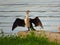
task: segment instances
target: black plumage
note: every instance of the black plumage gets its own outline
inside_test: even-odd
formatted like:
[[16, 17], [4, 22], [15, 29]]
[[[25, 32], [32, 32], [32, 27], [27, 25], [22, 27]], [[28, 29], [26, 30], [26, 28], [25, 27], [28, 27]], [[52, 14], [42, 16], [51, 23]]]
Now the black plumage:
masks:
[[[38, 17], [36, 17], [33, 19], [29, 18], [30, 20], [29, 19], [30, 25], [29, 29], [27, 26], [28, 30], [30, 30], [30, 28], [34, 30], [35, 30], [32, 24], [32, 23], [36, 26], [41, 26], [42, 29], [43, 27], [42, 23]], [[20, 26], [25, 27], [25, 23], [24, 19], [17, 18], [13, 24], [12, 29], [13, 30], [18, 26]]]

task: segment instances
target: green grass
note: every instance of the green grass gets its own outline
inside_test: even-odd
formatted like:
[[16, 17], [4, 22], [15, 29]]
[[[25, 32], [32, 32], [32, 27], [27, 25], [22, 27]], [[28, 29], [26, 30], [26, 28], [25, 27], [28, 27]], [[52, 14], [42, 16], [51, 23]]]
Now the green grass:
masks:
[[22, 39], [20, 35], [20, 37], [14, 36], [10, 36], [0, 37], [0, 45], [59, 45], [59, 44], [55, 42], [51, 42], [48, 40], [49, 39], [44, 36], [42, 36], [40, 35], [39, 37], [35, 36], [35, 35], [32, 31], [31, 34], [26, 36], [27, 37], [22, 37]]

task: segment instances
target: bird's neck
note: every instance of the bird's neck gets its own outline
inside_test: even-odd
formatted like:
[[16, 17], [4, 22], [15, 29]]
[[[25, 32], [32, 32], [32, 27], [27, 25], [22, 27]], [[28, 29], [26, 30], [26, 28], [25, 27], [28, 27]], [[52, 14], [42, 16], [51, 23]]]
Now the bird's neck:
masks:
[[30, 17], [29, 16], [29, 14], [26, 14], [26, 18]]

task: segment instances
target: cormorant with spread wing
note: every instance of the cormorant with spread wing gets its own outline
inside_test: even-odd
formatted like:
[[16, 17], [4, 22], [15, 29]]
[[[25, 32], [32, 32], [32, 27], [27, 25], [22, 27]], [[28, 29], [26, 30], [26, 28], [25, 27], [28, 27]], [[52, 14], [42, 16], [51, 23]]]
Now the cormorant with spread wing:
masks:
[[43, 26], [41, 22], [38, 17], [36, 17], [33, 19], [32, 19], [28, 17], [30, 11], [28, 10], [26, 11], [26, 15], [25, 19], [23, 19], [17, 18], [13, 24], [12, 29], [13, 30], [18, 26], [22, 26], [22, 27], [26, 26], [28, 28], [28, 32], [30, 29], [35, 30], [32, 24], [32, 23], [36, 26], [41, 26], [42, 29], [43, 27]]

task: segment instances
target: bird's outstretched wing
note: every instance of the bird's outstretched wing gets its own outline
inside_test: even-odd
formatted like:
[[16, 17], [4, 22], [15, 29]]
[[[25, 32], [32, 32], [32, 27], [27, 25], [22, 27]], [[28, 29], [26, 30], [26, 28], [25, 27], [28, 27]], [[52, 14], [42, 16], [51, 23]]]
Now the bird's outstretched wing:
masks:
[[12, 29], [13, 30], [18, 26], [25, 26], [24, 20], [19, 18], [17, 18], [13, 24]]
[[33, 18], [35, 19], [30, 19], [30, 22], [34, 24], [36, 26], [41, 26], [42, 29], [43, 27], [42, 23], [38, 17]]

